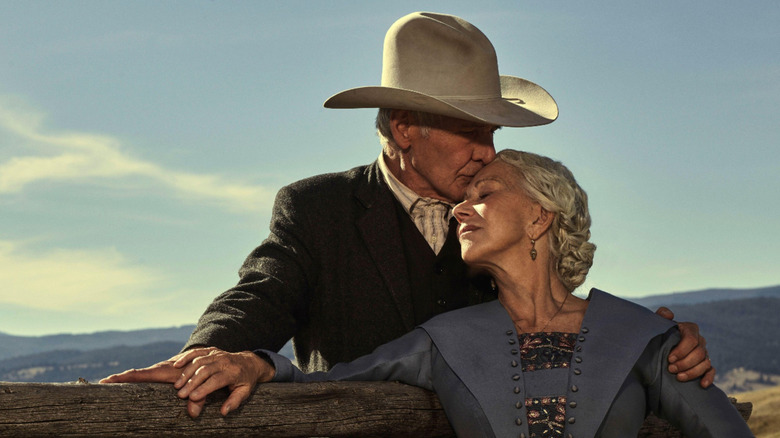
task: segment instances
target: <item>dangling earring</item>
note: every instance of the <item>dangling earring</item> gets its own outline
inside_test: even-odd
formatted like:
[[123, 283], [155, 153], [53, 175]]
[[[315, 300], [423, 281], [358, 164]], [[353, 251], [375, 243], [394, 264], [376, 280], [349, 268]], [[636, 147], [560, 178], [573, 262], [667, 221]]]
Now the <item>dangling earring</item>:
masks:
[[535, 240], [531, 238], [532, 248], [530, 251], [530, 256], [532, 260], [536, 260], [537, 255], [537, 251], [535, 249]]

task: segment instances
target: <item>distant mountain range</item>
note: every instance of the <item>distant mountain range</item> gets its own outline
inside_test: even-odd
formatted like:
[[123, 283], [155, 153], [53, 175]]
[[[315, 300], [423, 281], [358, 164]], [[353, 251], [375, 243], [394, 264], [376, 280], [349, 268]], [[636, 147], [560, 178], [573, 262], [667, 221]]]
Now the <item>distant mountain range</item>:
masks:
[[678, 292], [660, 295], [653, 295], [641, 298], [629, 298], [634, 302], [655, 310], [662, 305], [671, 308], [678, 305], [694, 304], [718, 301], [737, 300], [762, 297], [773, 298], [780, 298], [780, 285], [767, 287], [748, 289], [709, 289], [697, 291], [683, 292]]
[[8, 335], [0, 332], [0, 360], [55, 350], [77, 350], [86, 351], [121, 346], [139, 346], [161, 342], [178, 342], [180, 349], [194, 329], [194, 325], [178, 327], [129, 331], [108, 331], [89, 334], [62, 334], [32, 337]]
[[[780, 330], [780, 286], [767, 288], [739, 290], [717, 289], [648, 297], [633, 300], [654, 310], [661, 305], [669, 307], [675, 312], [677, 321], [696, 321], [707, 340], [708, 351], [720, 377], [726, 378], [733, 369], [753, 370], [758, 377], [743, 380], [745, 384], [734, 384], [732, 379], [723, 382], [731, 393], [749, 390], [762, 383], [777, 384], [780, 380], [780, 339], [776, 335]], [[183, 326], [163, 329], [150, 329], [124, 332], [114, 331], [80, 335], [56, 335], [36, 337], [14, 336], [0, 333], [0, 381], [33, 382], [61, 382], [74, 381], [81, 377], [93, 382], [105, 376], [131, 368], [145, 367], [177, 354], [188, 338], [194, 326]], [[289, 342], [280, 353], [293, 357]]]

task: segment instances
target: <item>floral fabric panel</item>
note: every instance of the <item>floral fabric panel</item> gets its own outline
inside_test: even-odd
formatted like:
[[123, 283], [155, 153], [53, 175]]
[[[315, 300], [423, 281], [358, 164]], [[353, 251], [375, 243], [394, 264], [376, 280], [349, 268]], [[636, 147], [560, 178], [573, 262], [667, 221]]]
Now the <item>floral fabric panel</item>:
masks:
[[550, 332], [548, 333], [524, 333], [519, 335], [520, 349], [522, 361], [522, 368], [523, 372], [557, 368], [569, 368], [576, 339], [576, 334], [572, 333], [566, 333]]
[[525, 400], [525, 404], [528, 414], [528, 424], [530, 437], [562, 437], [564, 432], [565, 409], [566, 396], [554, 397], [530, 398]]
[[[519, 335], [522, 369], [524, 373], [537, 372], [542, 372], [556, 368], [569, 368], [572, 359], [573, 351], [576, 340], [576, 334], [570, 333], [549, 332], [545, 333], [527, 333]], [[530, 437], [563, 437], [565, 426], [566, 399], [565, 395], [539, 397], [532, 395], [525, 400]]]

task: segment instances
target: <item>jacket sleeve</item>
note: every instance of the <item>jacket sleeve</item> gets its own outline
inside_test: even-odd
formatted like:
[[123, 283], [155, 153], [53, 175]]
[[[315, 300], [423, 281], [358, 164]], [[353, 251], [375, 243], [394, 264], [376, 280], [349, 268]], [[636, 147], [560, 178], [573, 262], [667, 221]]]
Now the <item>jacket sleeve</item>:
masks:
[[433, 391], [431, 367], [431, 360], [435, 347], [427, 333], [423, 329], [418, 328], [393, 341], [387, 343], [379, 347], [370, 354], [366, 355], [347, 363], [338, 363], [326, 372], [304, 373], [294, 366], [289, 359], [273, 352], [262, 350], [256, 352], [260, 355], [267, 357], [272, 363], [276, 370], [273, 382], [310, 382], [333, 381], [397, 381]]
[[184, 350], [199, 346], [213, 346], [229, 351], [250, 351], [262, 348], [277, 351], [293, 336], [302, 319], [306, 318], [307, 298], [311, 285], [316, 282], [317, 264], [308, 243], [314, 241], [308, 235], [312, 229], [309, 223], [311, 208], [298, 198], [298, 194], [293, 188], [285, 187], [279, 191], [274, 204], [269, 237], [249, 255], [239, 272], [240, 280], [236, 286], [215, 298], [201, 317]]
[[706, 389], [701, 388], [698, 380], [683, 382], [678, 381], [674, 375], [668, 372], [668, 353], [680, 342], [680, 335], [675, 327], [668, 332], [653, 339], [638, 362], [644, 368], [643, 374], [649, 378], [648, 408], [658, 416], [667, 420], [681, 430], [685, 436], [697, 437], [730, 438], [752, 437], [754, 436], [743, 419], [723, 391], [713, 385]]

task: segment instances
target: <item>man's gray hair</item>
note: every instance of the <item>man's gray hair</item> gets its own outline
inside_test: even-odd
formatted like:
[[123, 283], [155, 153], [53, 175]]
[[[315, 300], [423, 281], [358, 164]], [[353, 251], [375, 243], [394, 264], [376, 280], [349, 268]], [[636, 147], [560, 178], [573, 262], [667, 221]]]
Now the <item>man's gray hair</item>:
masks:
[[[391, 127], [391, 114], [394, 109], [384, 108], [379, 108], [375, 122], [377, 132], [383, 147], [398, 148], [398, 146], [393, 139]], [[418, 111], [409, 111], [412, 121], [421, 128], [421, 133], [426, 139], [429, 134], [429, 128], [440, 126], [443, 121], [443, 116], [435, 114]]]

